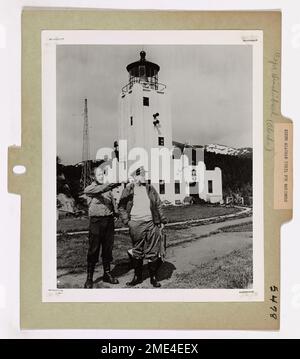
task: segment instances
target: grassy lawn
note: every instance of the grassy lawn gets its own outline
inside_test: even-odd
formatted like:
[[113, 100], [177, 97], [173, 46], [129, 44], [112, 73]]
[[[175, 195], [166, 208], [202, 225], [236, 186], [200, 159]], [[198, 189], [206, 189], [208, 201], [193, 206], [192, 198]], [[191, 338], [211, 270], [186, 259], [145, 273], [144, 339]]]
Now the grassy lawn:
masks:
[[253, 283], [252, 256], [252, 244], [242, 249], [234, 251], [222, 257], [216, 258], [209, 262], [198, 266], [191, 272], [175, 274], [172, 281], [167, 284], [164, 288], [198, 288], [215, 289], [222, 288], [231, 289], [246, 288]]
[[246, 232], [253, 231], [253, 224], [252, 220], [249, 222], [237, 225], [232, 225], [226, 226], [221, 228], [222, 232]]
[[[187, 206], [173, 206], [165, 207], [164, 211], [170, 223], [183, 221], [185, 220], [202, 219], [219, 216], [236, 213], [241, 210], [233, 207], [229, 207], [209, 205], [189, 205]], [[61, 232], [84, 231], [88, 230], [88, 225], [89, 221], [87, 217], [82, 218], [69, 218], [61, 219], [57, 221], [57, 232], [60, 233]], [[119, 219], [116, 224], [116, 227], [123, 227], [123, 225]]]
[[[253, 281], [253, 275], [252, 270], [253, 264], [252, 259], [253, 255], [252, 250], [252, 244], [246, 244], [243, 248], [233, 250], [227, 254], [217, 256], [213, 255], [209, 261], [197, 265], [193, 264], [192, 269], [187, 271], [174, 273], [164, 285], [165, 288], [249, 288]], [[68, 274], [80, 275], [86, 270], [86, 257], [88, 246], [88, 234], [83, 234], [69, 235], [64, 232], [61, 236], [57, 237], [57, 259], [58, 277]], [[121, 270], [128, 271], [128, 260], [127, 251], [131, 246], [131, 241], [128, 233], [118, 232], [115, 236], [113, 255], [115, 259], [114, 264]], [[195, 234], [199, 236], [200, 232], [193, 227], [189, 228], [176, 229], [170, 227], [166, 229], [168, 242], [168, 246], [178, 246], [182, 245], [177, 243], [182, 243], [183, 248], [193, 244]], [[234, 225], [226, 223], [216, 235], [221, 237], [218, 240], [222, 241], [222, 231], [224, 236], [238, 236], [241, 242], [252, 234], [252, 220], [250, 219]], [[198, 226], [199, 230], [204, 227]]]
[[[75, 272], [79, 273], [85, 270], [86, 262], [86, 256], [88, 248], [88, 234], [83, 234], [69, 235], [65, 233], [58, 237], [57, 238], [57, 268], [62, 271]], [[131, 241], [128, 233], [117, 232], [114, 236], [114, 245], [113, 254], [115, 259], [114, 262], [116, 264], [128, 259], [127, 254], [127, 250], [131, 248]], [[182, 241], [189, 241], [195, 239], [189, 228], [176, 229], [171, 227], [165, 230], [167, 235], [167, 241], [170, 246]], [[243, 232], [252, 231], [252, 221], [242, 224], [225, 226], [221, 228], [221, 232]]]
[[[88, 235], [83, 234], [74, 236], [70, 236], [65, 234], [57, 238], [57, 269], [77, 273], [85, 270], [86, 264], [86, 259], [88, 247]], [[127, 250], [131, 247], [131, 243], [130, 238], [128, 234], [117, 233], [114, 237], [114, 248], [113, 253], [116, 260], [114, 262], [115, 264], [127, 258]]]

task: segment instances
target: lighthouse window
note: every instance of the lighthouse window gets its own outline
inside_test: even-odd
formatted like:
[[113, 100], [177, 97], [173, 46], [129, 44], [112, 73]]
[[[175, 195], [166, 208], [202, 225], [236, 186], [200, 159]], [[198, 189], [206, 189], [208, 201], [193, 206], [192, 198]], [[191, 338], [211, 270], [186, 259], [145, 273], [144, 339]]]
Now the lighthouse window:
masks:
[[164, 146], [164, 137], [158, 137], [158, 145], [160, 146]]
[[213, 193], [213, 181], [212, 180], [208, 180], [208, 193]]
[[140, 73], [140, 77], [144, 77], [145, 75], [145, 66], [140, 66], [139, 69]]
[[143, 97], [143, 105], [145, 106], [149, 106], [149, 97]]
[[176, 179], [174, 184], [175, 186], [175, 194], [180, 194], [180, 181], [177, 180]]
[[165, 182], [164, 180], [160, 180], [159, 183], [159, 193], [161, 194], [165, 194]]
[[130, 125], [133, 126], [133, 116], [130, 116]]

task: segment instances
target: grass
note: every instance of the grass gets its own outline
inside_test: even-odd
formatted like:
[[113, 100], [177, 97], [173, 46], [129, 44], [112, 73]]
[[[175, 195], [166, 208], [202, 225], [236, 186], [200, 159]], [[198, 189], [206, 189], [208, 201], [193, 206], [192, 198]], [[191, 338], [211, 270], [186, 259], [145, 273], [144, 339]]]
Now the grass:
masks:
[[[57, 238], [57, 269], [75, 273], [81, 272], [85, 269], [86, 265], [86, 259], [88, 247], [88, 236], [83, 234], [74, 236], [71, 236], [67, 234], [63, 234], [63, 235]], [[116, 263], [127, 258], [127, 250], [131, 247], [131, 243], [129, 235], [119, 233], [114, 235], [114, 248], [113, 252], [115, 259], [118, 259], [113, 262]], [[101, 260], [101, 252], [100, 254], [100, 262]]]
[[253, 259], [252, 244], [242, 249], [233, 251], [227, 255], [214, 259], [211, 261], [198, 266], [192, 272], [176, 274], [175, 275], [172, 281], [165, 286], [167, 288], [195, 288], [218, 289], [222, 288], [225, 289], [239, 289], [249, 287], [253, 282], [253, 264], [252, 257]]
[[[253, 259], [252, 244], [242, 249], [235, 250], [224, 256], [215, 258], [208, 262], [195, 267], [193, 270], [185, 273], [175, 273], [172, 278], [168, 283], [164, 284], [164, 288], [183, 288], [230, 289], [249, 288], [253, 282], [253, 274], [252, 270], [253, 266], [252, 257]], [[70, 238], [63, 236], [58, 240], [58, 250], [57, 263], [59, 271], [58, 276], [68, 273], [81, 273], [85, 270], [86, 264], [86, 256], [88, 245], [87, 236], [80, 235], [72, 238], [72, 245], [70, 245]], [[130, 247], [130, 239], [128, 235], [118, 234], [115, 237], [114, 255], [116, 259], [114, 264], [121, 264], [128, 260], [127, 251]]]
[[[188, 206], [173, 206], [165, 207], [164, 211], [170, 223], [178, 222], [186, 220], [202, 219], [219, 216], [236, 213], [241, 210], [233, 207], [229, 207], [210, 205], [190, 205]], [[88, 217], [84, 217], [80, 218], [67, 218], [61, 219], [57, 221], [57, 233], [66, 232], [71, 232], [84, 231], [88, 230], [89, 221]], [[118, 220], [116, 224], [117, 228], [123, 227], [122, 221]]]
[[248, 221], [250, 222], [240, 224], [238, 225], [231, 225], [223, 227], [221, 229], [222, 232], [244, 232], [253, 231], [253, 223], [252, 221]]
[[[61, 236], [57, 237], [57, 269], [73, 273], [84, 271], [86, 264], [86, 258], [88, 247], [88, 234], [82, 234], [70, 235], [64, 232]], [[115, 263], [127, 259], [127, 250], [131, 248], [131, 241], [128, 233], [116, 232], [114, 236], [114, 244], [113, 255], [115, 259]], [[177, 228], [172, 227], [166, 228], [167, 240], [168, 246], [176, 245], [182, 242], [188, 242], [196, 239], [200, 236], [195, 237], [189, 229], [190, 228]], [[223, 232], [231, 232], [252, 231], [252, 222], [250, 221], [244, 224], [226, 226], [219, 229]]]
[[[253, 259], [252, 245], [248, 245], [242, 249], [235, 250], [228, 254], [220, 257], [216, 257], [207, 262], [194, 267], [192, 271], [177, 273], [176, 272], [170, 277], [170, 281], [164, 284], [164, 288], [204, 288], [211, 289], [226, 288], [230, 289], [249, 288], [253, 281], [253, 275], [252, 270], [253, 266], [252, 257]], [[64, 233], [59, 237], [57, 237], [57, 259], [58, 277], [67, 274], [79, 274], [86, 270], [86, 256], [88, 248], [88, 234], [69, 235]], [[131, 241], [128, 233], [120, 233], [115, 233], [114, 249], [113, 253], [115, 265], [120, 264], [122, 266], [128, 262], [127, 250], [131, 247]], [[171, 227], [166, 230], [169, 245], [173, 245], [179, 241], [188, 241], [192, 240], [192, 232], [187, 229], [178, 230]], [[241, 241], [246, 232], [252, 231], [252, 221], [236, 225], [226, 225], [219, 230], [226, 233], [241, 232]]]
[[[86, 259], [88, 247], [88, 234], [80, 234], [70, 235], [64, 232], [61, 236], [57, 237], [57, 267], [59, 270], [76, 273], [82, 272], [86, 266]], [[114, 263], [116, 264], [123, 261], [128, 258], [127, 255], [127, 250], [131, 248], [131, 240], [128, 232], [126, 233], [116, 232], [114, 236], [114, 244], [113, 251]], [[191, 240], [192, 236], [187, 229], [180, 230], [168, 229], [166, 231], [168, 243], [173, 245], [182, 240]], [[101, 263], [101, 252], [99, 262]]]

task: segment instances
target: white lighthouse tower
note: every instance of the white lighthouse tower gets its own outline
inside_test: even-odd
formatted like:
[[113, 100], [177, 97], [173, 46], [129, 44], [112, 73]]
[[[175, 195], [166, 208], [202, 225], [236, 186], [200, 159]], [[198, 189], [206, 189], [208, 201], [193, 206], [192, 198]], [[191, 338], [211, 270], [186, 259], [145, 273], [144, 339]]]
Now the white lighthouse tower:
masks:
[[[126, 68], [129, 74], [129, 81], [127, 85], [122, 88], [119, 103], [119, 140], [127, 140], [127, 145], [128, 153], [135, 148], [143, 148], [149, 160], [145, 167], [149, 172], [151, 169], [151, 149], [156, 149], [160, 150], [164, 148], [172, 150], [172, 129], [170, 103], [166, 89], [166, 85], [159, 83], [158, 78], [160, 67], [156, 64], [146, 60], [146, 52], [140, 51], [140, 60], [129, 64]], [[159, 170], [159, 177], [157, 182], [152, 183], [160, 194], [162, 199], [169, 198], [174, 192], [172, 180], [168, 181], [163, 178], [160, 163]], [[126, 158], [119, 158], [120, 163], [125, 162]]]
[[[172, 135], [172, 122], [170, 104], [166, 85], [159, 83], [158, 75], [160, 69], [159, 65], [146, 60], [146, 52], [140, 51], [140, 60], [129, 64], [126, 68], [129, 74], [129, 83], [122, 88], [119, 100], [118, 136], [119, 140], [119, 165], [130, 175], [129, 165], [137, 162], [137, 158], [129, 158], [128, 154], [137, 154], [143, 165], [148, 172], [148, 179], [158, 192], [161, 199], [173, 204], [182, 204], [185, 198], [191, 196], [199, 198], [207, 202], [218, 203], [222, 202], [222, 177], [220, 169], [206, 170], [202, 173], [203, 186], [201, 191], [193, 178], [194, 167], [188, 166], [188, 171], [191, 171], [191, 179], [182, 178], [186, 166], [182, 161], [181, 155], [185, 153], [190, 146], [183, 146], [178, 156], [178, 152], [174, 150]], [[168, 153], [169, 157], [163, 162], [161, 157], [153, 161], [153, 150]], [[120, 148], [121, 141], [126, 143], [126, 150]], [[153, 182], [153, 175], [155, 166], [157, 175]], [[204, 169], [204, 155], [201, 161]], [[180, 174], [180, 180], [175, 174]]]

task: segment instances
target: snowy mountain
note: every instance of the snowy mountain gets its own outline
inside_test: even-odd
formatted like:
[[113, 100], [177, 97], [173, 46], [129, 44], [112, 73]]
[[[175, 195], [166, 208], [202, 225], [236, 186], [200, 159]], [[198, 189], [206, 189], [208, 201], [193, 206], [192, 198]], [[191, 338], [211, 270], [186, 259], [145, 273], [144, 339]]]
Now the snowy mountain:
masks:
[[223, 145], [215, 144], [210, 144], [205, 146], [205, 151], [208, 152], [212, 152], [218, 154], [234, 156], [243, 157], [249, 158], [247, 157], [252, 157], [252, 148], [248, 147], [240, 148], [235, 148]]

